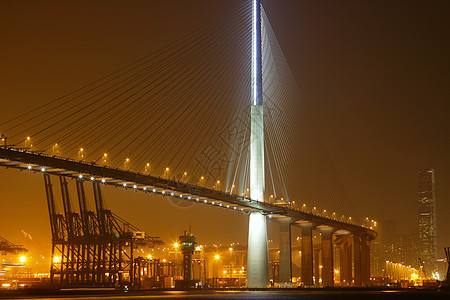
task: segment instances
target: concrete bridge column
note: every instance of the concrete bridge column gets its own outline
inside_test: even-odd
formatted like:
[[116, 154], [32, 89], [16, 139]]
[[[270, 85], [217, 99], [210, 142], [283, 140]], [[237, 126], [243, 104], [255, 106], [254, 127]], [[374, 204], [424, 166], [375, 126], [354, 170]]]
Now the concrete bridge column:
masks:
[[367, 287], [370, 283], [370, 242], [367, 236], [363, 234], [354, 234], [354, 257], [355, 279], [354, 285], [358, 287]]
[[361, 248], [362, 252], [361, 256], [362, 260], [362, 281], [362, 286], [366, 287], [370, 285], [370, 241], [366, 235], [363, 235], [361, 241]]
[[353, 238], [354, 246], [354, 255], [353, 260], [354, 258], [354, 283], [353, 285], [357, 287], [361, 287], [362, 286], [363, 264], [363, 259], [364, 255], [363, 250], [363, 243], [362, 238], [360, 235], [354, 234]]
[[258, 212], [251, 212], [249, 218], [248, 248], [247, 263], [247, 288], [266, 288], [269, 284], [270, 278], [268, 245], [267, 232], [266, 216]]
[[340, 248], [340, 282], [342, 287], [349, 286], [352, 282], [352, 254], [351, 241], [350, 236], [346, 235], [341, 237], [342, 241]]
[[313, 286], [313, 255], [312, 232], [312, 228], [307, 228], [301, 227], [302, 239], [302, 243], [301, 247], [302, 251], [301, 264], [302, 262], [301, 271], [301, 276], [304, 286]]
[[313, 285], [318, 286], [322, 283], [320, 283], [321, 273], [321, 267], [320, 269], [321, 264], [320, 259], [321, 261], [321, 248], [318, 244], [315, 248], [314, 245], [314, 238], [313, 240]]
[[334, 278], [333, 255], [333, 242], [332, 244], [333, 232], [323, 232], [322, 235], [322, 280], [323, 286], [327, 286], [332, 287], [334, 282]]
[[292, 274], [291, 251], [291, 230], [290, 226], [292, 222], [292, 218], [282, 218], [278, 220], [279, 222], [279, 247], [280, 251], [279, 256], [279, 283], [290, 283], [292, 279]]

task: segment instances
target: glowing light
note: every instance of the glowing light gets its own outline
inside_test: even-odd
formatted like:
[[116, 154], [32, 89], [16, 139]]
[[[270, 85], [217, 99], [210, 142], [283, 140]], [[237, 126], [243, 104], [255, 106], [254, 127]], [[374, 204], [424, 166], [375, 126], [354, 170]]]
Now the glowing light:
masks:
[[85, 150], [82, 148], [80, 148], [80, 152], [83, 152]]
[[127, 185], [127, 183], [123, 183], [123, 187], [126, 187]]
[[253, 1], [253, 19], [252, 30], [253, 34], [252, 41], [253, 57], [252, 61], [253, 65], [253, 104], [256, 105], [257, 103], [257, 89], [256, 78], [257, 70], [258, 64], [257, 66], [256, 60], [258, 56], [257, 45], [256, 47], [258, 40], [258, 35], [256, 34], [256, 30], [258, 23], [258, 21], [256, 17], [257, 13], [257, 5], [258, 1]]
[[23, 263], [26, 261], [26, 257], [24, 256], [20, 256], [19, 260], [22, 264]]
[[61, 259], [60, 257], [56, 256], [54, 257], [53, 258], [53, 263], [59, 263]]
[[90, 181], [94, 181], [95, 179], [96, 178], [92, 176], [90, 179], [92, 180]]
[[26, 139], [29, 141], [31, 139], [30, 135], [29, 137], [28, 135]]
[[152, 259], [152, 255], [150, 254], [146, 257], [148, 257], [148, 259]]
[[42, 169], [41, 167], [41, 171], [44, 172], [47, 170], [43, 167]]
[[83, 175], [80, 174], [78, 177], [81, 179], [82, 177], [83, 179]]
[[133, 188], [136, 189], [137, 187], [137, 185], [133, 185]]
[[27, 167], [29, 171], [30, 170], [33, 168], [30, 166]]
[[215, 258], [217, 261], [220, 257], [220, 255], [218, 254], [217, 255], [216, 253]]
[[103, 184], [104, 183], [107, 181], [104, 179], [101, 180]]
[[174, 242], [174, 248], [176, 248], [176, 250], [179, 246], [180, 245], [176, 242], [175, 244]]
[[167, 168], [164, 170], [169, 171], [169, 167], [165, 167]]
[[106, 157], [107, 157], [107, 153], [104, 153], [103, 156]]

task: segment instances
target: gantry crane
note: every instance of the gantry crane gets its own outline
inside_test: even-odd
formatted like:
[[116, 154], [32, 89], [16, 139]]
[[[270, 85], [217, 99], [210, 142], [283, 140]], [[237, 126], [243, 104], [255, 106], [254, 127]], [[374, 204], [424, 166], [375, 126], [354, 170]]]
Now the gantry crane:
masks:
[[16, 254], [24, 252], [28, 252], [28, 250], [22, 245], [18, 245], [14, 244], [11, 242], [0, 236], [0, 253], [3, 255], [5, 255], [9, 253]]

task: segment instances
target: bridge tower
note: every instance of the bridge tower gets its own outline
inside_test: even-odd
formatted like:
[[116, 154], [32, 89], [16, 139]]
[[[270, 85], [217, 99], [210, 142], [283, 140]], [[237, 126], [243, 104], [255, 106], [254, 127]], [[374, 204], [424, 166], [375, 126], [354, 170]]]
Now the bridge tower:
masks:
[[[264, 170], [264, 131], [263, 108], [262, 85], [261, 26], [261, 11], [260, 0], [252, 0], [252, 80], [251, 128], [250, 145], [250, 193], [251, 199], [263, 202], [264, 200], [265, 181]], [[247, 287], [252, 288], [266, 288], [269, 284], [269, 265], [268, 244], [266, 216], [258, 212], [251, 212], [249, 218], [248, 248], [247, 267]]]

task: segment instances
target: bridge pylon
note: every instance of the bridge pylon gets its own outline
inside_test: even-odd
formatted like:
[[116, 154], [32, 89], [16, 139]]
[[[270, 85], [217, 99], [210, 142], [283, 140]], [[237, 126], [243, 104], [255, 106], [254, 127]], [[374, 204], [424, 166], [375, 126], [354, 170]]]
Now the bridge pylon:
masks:
[[[264, 200], [265, 179], [264, 174], [264, 131], [262, 85], [262, 70], [261, 66], [262, 62], [261, 51], [261, 8], [259, 0], [253, 0], [252, 7], [253, 16], [252, 21], [252, 95], [251, 118], [250, 155], [250, 195], [252, 199], [263, 202]], [[249, 216], [248, 250], [247, 265], [247, 287], [252, 288], [264, 288], [268, 286], [270, 278], [269, 267], [269, 260], [266, 216], [258, 212], [251, 212]]]

